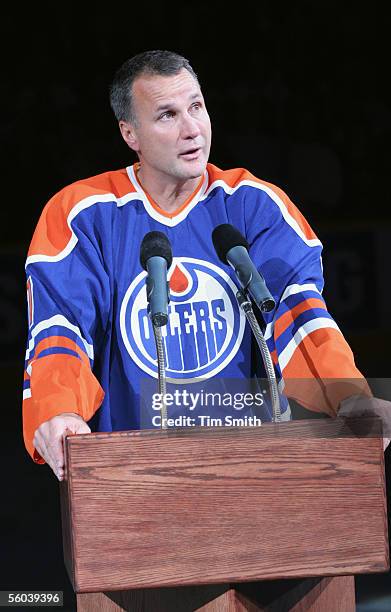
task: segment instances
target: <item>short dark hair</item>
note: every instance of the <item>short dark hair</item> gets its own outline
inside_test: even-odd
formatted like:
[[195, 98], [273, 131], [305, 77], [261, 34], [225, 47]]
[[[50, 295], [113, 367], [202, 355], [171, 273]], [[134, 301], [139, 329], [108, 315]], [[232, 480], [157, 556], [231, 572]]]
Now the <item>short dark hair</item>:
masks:
[[124, 62], [116, 72], [110, 87], [110, 105], [118, 121], [126, 121], [135, 123], [136, 119], [132, 102], [132, 87], [136, 78], [142, 75], [156, 75], [169, 76], [178, 74], [184, 67], [195, 79], [198, 83], [198, 77], [187, 59], [176, 53], [165, 50], [153, 50], [140, 53]]

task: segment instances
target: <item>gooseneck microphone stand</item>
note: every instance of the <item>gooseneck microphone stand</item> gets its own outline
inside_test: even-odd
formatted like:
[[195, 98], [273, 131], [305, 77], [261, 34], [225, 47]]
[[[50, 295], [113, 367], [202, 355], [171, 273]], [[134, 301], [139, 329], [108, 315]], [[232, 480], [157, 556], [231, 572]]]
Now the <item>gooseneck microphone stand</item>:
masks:
[[257, 320], [254, 314], [251, 302], [244, 289], [237, 291], [236, 298], [240, 307], [243, 311], [254, 335], [261, 353], [268, 380], [270, 390], [272, 405], [272, 418], [273, 422], [281, 422], [281, 414], [278, 387], [273, 364], [269, 350]]
[[164, 348], [162, 334], [162, 327], [154, 323], [152, 318], [152, 324], [156, 348], [158, 368], [158, 390], [161, 400], [160, 406], [161, 424], [161, 429], [168, 429], [167, 420], [166, 390], [166, 380], [165, 365]]

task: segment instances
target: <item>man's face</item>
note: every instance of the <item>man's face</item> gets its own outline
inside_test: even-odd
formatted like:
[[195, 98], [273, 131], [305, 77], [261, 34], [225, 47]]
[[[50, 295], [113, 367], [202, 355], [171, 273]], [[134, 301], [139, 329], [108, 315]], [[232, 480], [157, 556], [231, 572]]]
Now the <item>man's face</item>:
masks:
[[129, 146], [138, 153], [143, 169], [160, 177], [183, 181], [199, 177], [204, 173], [209, 154], [211, 141], [211, 127], [210, 120], [200, 88], [197, 82], [185, 68], [176, 75], [171, 76], [149, 75], [138, 77], [133, 84], [133, 99], [136, 124], [120, 124], [122, 134]]

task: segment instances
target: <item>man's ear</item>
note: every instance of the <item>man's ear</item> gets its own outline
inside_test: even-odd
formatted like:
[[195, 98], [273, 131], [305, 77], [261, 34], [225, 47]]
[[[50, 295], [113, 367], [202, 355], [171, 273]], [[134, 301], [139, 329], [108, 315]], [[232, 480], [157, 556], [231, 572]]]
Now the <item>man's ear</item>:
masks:
[[124, 140], [130, 148], [137, 152], [139, 151], [139, 145], [137, 137], [134, 128], [133, 124], [124, 121], [120, 121], [119, 126], [122, 136]]

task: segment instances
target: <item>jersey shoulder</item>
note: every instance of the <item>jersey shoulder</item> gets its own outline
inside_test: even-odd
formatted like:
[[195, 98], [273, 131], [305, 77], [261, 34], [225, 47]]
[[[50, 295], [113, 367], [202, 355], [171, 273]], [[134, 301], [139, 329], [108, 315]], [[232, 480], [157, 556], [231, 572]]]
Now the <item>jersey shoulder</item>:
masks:
[[277, 206], [283, 218], [296, 229], [297, 226], [307, 239], [316, 240], [317, 238], [315, 233], [301, 212], [284, 191], [273, 183], [260, 179], [244, 168], [238, 168], [226, 170], [222, 170], [213, 164], [208, 164], [209, 184], [209, 190], [219, 186], [223, 188], [227, 193], [232, 194], [236, 192], [239, 188], [254, 191], [262, 196], [262, 204], [265, 206], [269, 205], [274, 207]]
[[120, 169], [103, 173], [90, 177], [78, 180], [66, 186], [57, 193], [50, 199], [45, 208], [50, 209], [56, 207], [62, 209], [64, 213], [69, 213], [73, 206], [77, 205], [86, 198], [93, 197], [99, 198], [104, 195], [113, 196], [116, 200], [136, 190], [130, 181], [126, 169]]
[[220, 182], [224, 184], [229, 188], [236, 189], [242, 186], [247, 186], [255, 188], [267, 193], [273, 193], [284, 201], [287, 200], [291, 203], [288, 196], [281, 188], [270, 182], [260, 179], [245, 168], [238, 168], [223, 170], [214, 165], [209, 163], [207, 167], [208, 169], [210, 187], [216, 182]]
[[223, 170], [213, 164], [209, 163], [208, 162], [207, 167], [209, 178], [209, 187], [213, 187], [213, 184], [221, 184], [221, 186], [233, 189], [238, 187], [248, 182], [253, 182], [251, 181], [262, 183], [253, 174], [244, 168], [238, 168]]
[[120, 169], [99, 174], [95, 176], [76, 181], [66, 186], [58, 192], [48, 201], [41, 214], [40, 219], [36, 228], [29, 248], [28, 257], [38, 253], [43, 253], [50, 256], [59, 253], [70, 240], [72, 233], [69, 224], [80, 211], [97, 203], [115, 201], [135, 192], [135, 188], [129, 179], [126, 169]]

